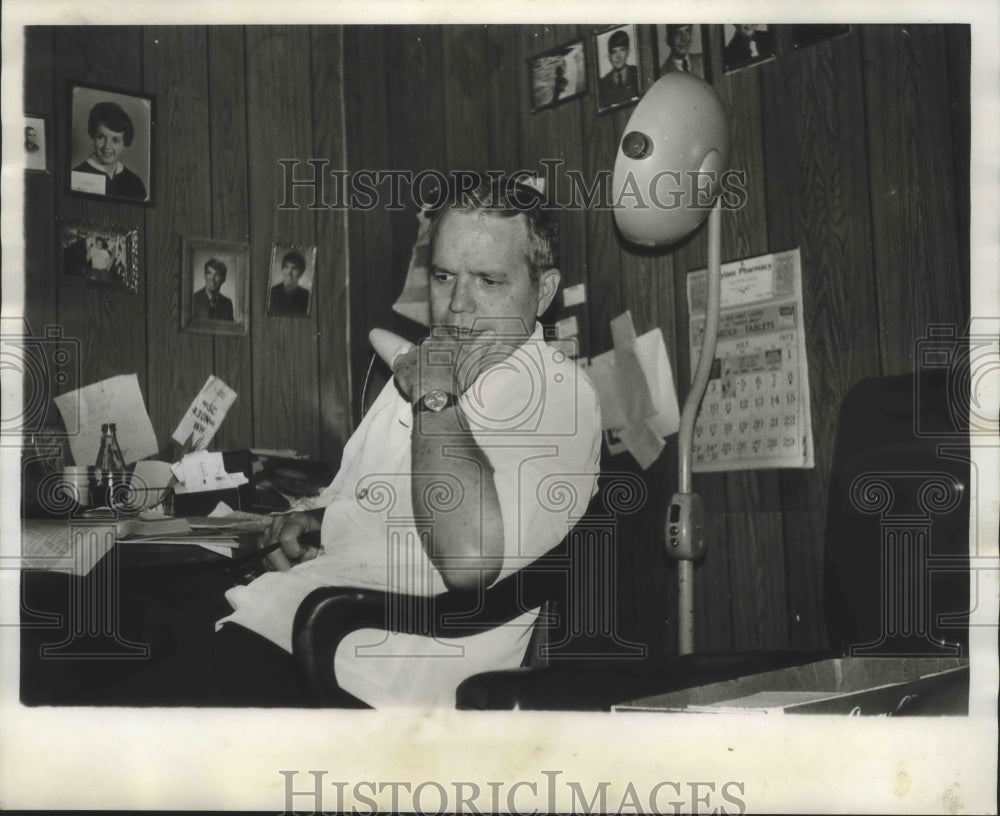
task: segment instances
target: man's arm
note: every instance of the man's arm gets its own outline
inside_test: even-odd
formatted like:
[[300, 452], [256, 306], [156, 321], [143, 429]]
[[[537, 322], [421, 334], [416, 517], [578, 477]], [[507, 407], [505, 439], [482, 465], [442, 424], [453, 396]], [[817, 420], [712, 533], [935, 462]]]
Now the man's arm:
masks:
[[[458, 405], [452, 405], [439, 412], [423, 411], [414, 414], [411, 435], [411, 497], [414, 514], [432, 519], [431, 535], [423, 540], [425, 551], [449, 589], [474, 589], [492, 584], [502, 570], [504, 550], [504, 528], [491, 464], [462, 419]], [[411, 349], [397, 360], [394, 367], [396, 382], [411, 403], [431, 390], [439, 389], [456, 396], [476, 377], [468, 374], [464, 383], [456, 383], [455, 371], [476, 371], [469, 356], [489, 347], [492, 337], [483, 335], [477, 343], [450, 343], [438, 341]], [[450, 345], [455, 365], [433, 365], [427, 363], [429, 347], [437, 353]]]

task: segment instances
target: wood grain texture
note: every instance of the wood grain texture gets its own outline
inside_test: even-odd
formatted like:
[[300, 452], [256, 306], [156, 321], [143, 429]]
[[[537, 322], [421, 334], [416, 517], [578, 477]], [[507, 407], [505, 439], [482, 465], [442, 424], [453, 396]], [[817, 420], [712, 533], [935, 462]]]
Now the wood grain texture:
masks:
[[[56, 28], [54, 40], [54, 91], [56, 108], [53, 124], [55, 136], [57, 185], [56, 217], [102, 224], [142, 227], [146, 223], [144, 207], [71, 195], [65, 192], [71, 159], [69, 155], [69, 82], [76, 82], [138, 92], [142, 92], [142, 31], [136, 26], [113, 27]], [[136, 373], [143, 393], [148, 394], [147, 341], [145, 319], [149, 266], [142, 246], [145, 235], [140, 235], [140, 242], [140, 282], [138, 295], [60, 280], [57, 296], [58, 317], [66, 336], [79, 339], [81, 346], [81, 382], [86, 384], [124, 373]]]
[[[212, 164], [207, 123], [211, 118], [208, 94], [207, 33], [205, 28], [181, 29], [170, 26], [144, 29], [144, 74], [149, 92], [155, 95], [159, 121], [170, 122], [169, 141], [162, 137], [156, 163], [157, 191], [157, 218], [150, 219], [145, 232], [147, 257], [158, 261], [155, 274], [146, 274], [147, 294], [146, 324], [149, 337], [149, 366], [151, 373], [147, 395], [147, 408], [162, 447], [166, 446], [177, 423], [214, 368], [212, 336], [180, 332], [181, 280], [184, 268], [181, 236], [211, 236], [212, 196], [211, 186], [190, 184], [190, 178], [211, 178]], [[200, 288], [202, 276], [198, 274], [196, 288]]]
[[[387, 77], [376, 72], [355, 70], [356, 66], [389, 64], [384, 39], [387, 29], [371, 26], [351, 26], [344, 29], [345, 103], [346, 120], [353, 125], [347, 129], [347, 169], [390, 167], [387, 141], [389, 129]], [[373, 315], [391, 315], [380, 275], [392, 266], [391, 224], [383, 210], [351, 210], [348, 215], [348, 224], [352, 274], [350, 294], [351, 314], [358, 317], [352, 323], [351, 355], [354, 378], [354, 417], [361, 417], [363, 390], [371, 356], [367, 335], [369, 328], [385, 324], [369, 322]], [[368, 401], [372, 400], [387, 380], [387, 369], [375, 368], [367, 390]]]
[[949, 81], [948, 70], [942, 70], [941, 56], [947, 53], [945, 35], [940, 26], [911, 25], [864, 27], [862, 37], [866, 65], [865, 82], [875, 274], [878, 295], [883, 374], [913, 370], [915, 341], [926, 336], [930, 324], [953, 324], [960, 333], [965, 327], [962, 292], [968, 285], [960, 279], [963, 257], [957, 241], [958, 224]]
[[[211, 236], [227, 240], [245, 242], [250, 233], [251, 189], [257, 192], [256, 176], [251, 186], [248, 162], [248, 129], [250, 122], [247, 109], [245, 31], [243, 27], [209, 27], [208, 32], [208, 91], [211, 120]], [[219, 431], [216, 444], [219, 449], [242, 448], [254, 443], [254, 395], [250, 339], [242, 337], [215, 336], [213, 340], [214, 358], [214, 373], [240, 394]], [[251, 333], [255, 330], [253, 304], [260, 301], [264, 287], [258, 283], [255, 268], [250, 266]]]
[[[313, 307], [317, 322], [317, 350], [319, 357], [319, 375], [320, 455], [326, 461], [336, 460], [353, 427], [350, 409], [353, 384], [350, 365], [349, 252], [347, 233], [347, 213], [340, 209], [314, 213], [319, 273], [313, 296]], [[339, 27], [316, 27], [311, 30], [313, 135], [316, 157], [329, 158], [331, 167], [342, 168], [346, 165], [346, 116], [344, 107], [343, 30]]]
[[825, 643], [819, 586], [822, 567], [824, 519], [836, 421], [841, 400], [855, 381], [879, 371], [876, 303], [871, 254], [871, 231], [865, 151], [866, 139], [860, 34], [856, 33], [788, 55], [764, 87], [764, 126], [768, 170], [769, 243], [776, 248], [800, 247], [802, 261], [804, 320], [811, 389], [811, 408], [816, 466], [813, 470], [785, 472], [782, 476], [782, 500], [786, 515], [785, 548], [790, 637], [795, 646], [820, 649]]
[[519, 124], [520, 115], [528, 110], [526, 77], [524, 70], [524, 57], [517, 26], [510, 25], [492, 26], [485, 26], [484, 51], [487, 69], [484, 89], [487, 97], [487, 125], [489, 168], [503, 170], [509, 172], [522, 167]]
[[781, 549], [782, 521], [780, 512], [753, 513], [743, 512], [730, 512], [727, 520], [730, 554], [730, 587], [732, 595], [732, 614], [733, 648], [738, 651], [773, 650], [788, 648], [787, 612], [785, 605], [785, 575]]
[[254, 55], [247, 72], [248, 160], [254, 179], [250, 217], [251, 296], [250, 301], [251, 348], [253, 357], [254, 435], [257, 444], [267, 447], [288, 447], [317, 457], [319, 453], [319, 411], [318, 364], [315, 337], [317, 321], [315, 309], [308, 318], [266, 317], [265, 312], [273, 243], [315, 245], [314, 214], [306, 207], [278, 208], [283, 199], [282, 170], [277, 161], [284, 158], [309, 158], [313, 157], [309, 35], [307, 27], [259, 27], [247, 28], [247, 52]]

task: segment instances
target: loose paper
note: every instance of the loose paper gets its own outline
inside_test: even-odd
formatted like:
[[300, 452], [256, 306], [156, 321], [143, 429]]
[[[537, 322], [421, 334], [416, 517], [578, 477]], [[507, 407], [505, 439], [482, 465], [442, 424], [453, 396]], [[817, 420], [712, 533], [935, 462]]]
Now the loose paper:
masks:
[[101, 424], [111, 422], [117, 425], [117, 438], [126, 463], [131, 463], [157, 453], [159, 447], [135, 373], [115, 376], [56, 397], [54, 402], [61, 415], [68, 434], [70, 447], [75, 463], [79, 465], [92, 465], [96, 460], [100, 444]]
[[662, 438], [677, 432], [680, 424], [680, 414], [673, 376], [662, 333], [659, 327], [636, 338], [630, 314], [626, 313], [612, 321], [612, 333], [615, 340], [615, 348], [591, 359], [585, 369], [594, 385], [600, 402], [605, 439], [611, 455], [628, 449], [645, 470], [658, 457], [663, 447]]
[[143, 460], [136, 463], [129, 485], [131, 492], [137, 495], [140, 509], [145, 510], [155, 507], [163, 501], [174, 477], [169, 463], [152, 460]]
[[230, 408], [237, 398], [237, 393], [216, 376], [210, 375], [205, 384], [188, 409], [171, 437], [180, 445], [187, 445], [190, 450], [197, 451], [204, 450], [210, 443]]
[[555, 327], [556, 337], [559, 339], [565, 339], [577, 337], [579, 333], [578, 318], [574, 315], [556, 322]]
[[586, 303], [586, 291], [585, 284], [581, 283], [573, 286], [566, 287], [563, 291], [563, 299], [564, 307], [568, 308]]
[[199, 451], [187, 455], [170, 467], [180, 483], [174, 489], [176, 495], [237, 488], [249, 481], [242, 472], [231, 474], [226, 472], [222, 452]]
[[[814, 463], [799, 249], [722, 264], [721, 310], [715, 363], [695, 425], [692, 469], [699, 472], [774, 467], [813, 467]], [[690, 326], [691, 368], [695, 370], [704, 332], [707, 291], [707, 271], [699, 270], [688, 274], [687, 287]]]

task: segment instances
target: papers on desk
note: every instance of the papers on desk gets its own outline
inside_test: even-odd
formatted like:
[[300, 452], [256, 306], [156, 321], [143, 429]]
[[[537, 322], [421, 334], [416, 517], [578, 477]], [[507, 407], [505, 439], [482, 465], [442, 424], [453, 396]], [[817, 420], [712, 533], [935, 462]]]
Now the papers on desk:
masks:
[[63, 419], [74, 461], [79, 465], [91, 465], [96, 460], [100, 443], [102, 423], [114, 422], [117, 427], [117, 438], [127, 465], [159, 452], [156, 438], [135, 373], [112, 377], [55, 397], [54, 402]]
[[187, 455], [170, 467], [179, 483], [174, 487], [175, 495], [232, 489], [247, 483], [248, 479], [242, 472], [230, 474], [226, 472], [222, 453], [218, 452], [199, 451]]
[[97, 520], [76, 524], [64, 519], [23, 519], [20, 568], [64, 573], [80, 577], [87, 575], [115, 544], [114, 521], [110, 517], [104, 526]]

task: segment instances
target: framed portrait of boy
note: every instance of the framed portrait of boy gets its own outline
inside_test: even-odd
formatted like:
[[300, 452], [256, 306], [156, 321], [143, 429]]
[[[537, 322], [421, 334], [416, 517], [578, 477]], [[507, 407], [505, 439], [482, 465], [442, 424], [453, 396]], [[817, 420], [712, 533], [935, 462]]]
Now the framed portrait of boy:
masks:
[[316, 272], [316, 247], [274, 243], [272, 249], [269, 270], [266, 306], [266, 316], [271, 317], [307, 317], [310, 313], [311, 304]]
[[247, 244], [196, 238], [184, 238], [183, 254], [181, 329], [190, 332], [244, 336], [248, 333], [249, 269], [249, 249]]
[[764, 24], [724, 24], [722, 38], [723, 46], [722, 55], [723, 73], [729, 73], [774, 60], [777, 52], [777, 43], [775, 37], [775, 27]]
[[146, 95], [87, 85], [71, 83], [69, 87], [69, 111], [70, 133], [67, 142], [69, 153], [67, 187], [69, 192], [80, 195], [146, 205], [153, 202], [153, 97]]
[[49, 146], [47, 120], [43, 115], [25, 114], [24, 139], [24, 158], [26, 171], [44, 173], [49, 173]]
[[656, 46], [656, 57], [655, 61], [657, 77], [670, 73], [690, 73], [707, 81], [711, 80], [706, 43], [707, 37], [703, 37], [703, 26], [688, 23], [678, 24], [658, 24], [654, 26], [654, 39]]
[[596, 56], [594, 73], [596, 81], [598, 114], [613, 110], [635, 103], [640, 98], [639, 45], [635, 24], [610, 26], [594, 34]]
[[584, 96], [587, 92], [587, 74], [585, 48], [585, 42], [582, 38], [535, 55], [527, 60], [529, 87], [532, 114], [547, 109], [567, 101]]

